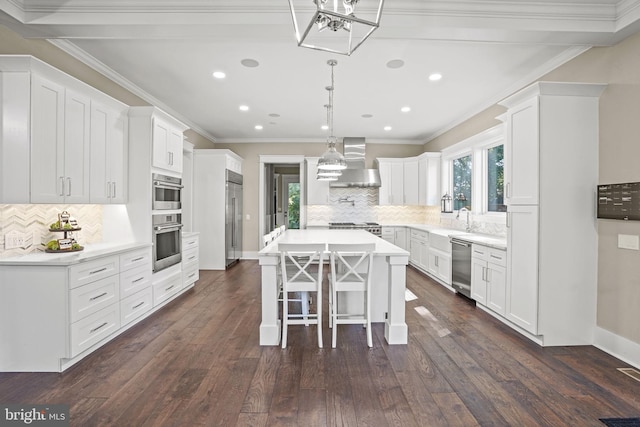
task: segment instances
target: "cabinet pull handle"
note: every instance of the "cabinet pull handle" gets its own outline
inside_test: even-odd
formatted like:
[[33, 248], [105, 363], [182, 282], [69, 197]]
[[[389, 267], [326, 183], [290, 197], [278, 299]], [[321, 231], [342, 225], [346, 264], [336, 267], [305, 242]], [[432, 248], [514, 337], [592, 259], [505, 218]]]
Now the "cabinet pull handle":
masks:
[[59, 196], [64, 196], [64, 187], [65, 189], [64, 181], [64, 177], [62, 176], [59, 177], [60, 183], [60, 192]]
[[481, 280], [484, 281], [485, 281], [485, 267], [482, 267]]
[[107, 270], [107, 267], [102, 267], [104, 268], [100, 268], [100, 269], [89, 272], [90, 275], [99, 273], [103, 271]]
[[188, 258], [189, 261], [194, 259], [197, 257], [195, 255]]
[[89, 333], [91, 334], [97, 331], [107, 325], [108, 325], [108, 322], [104, 322], [104, 323], [97, 327], [91, 330], [90, 331]]
[[437, 255], [435, 258], [435, 266], [437, 267], [439, 266], [439, 262], [437, 261], [439, 261], [439, 257]]
[[68, 188], [67, 189], [67, 196], [71, 196], [71, 183], [72, 181], [70, 177], [67, 177]]
[[111, 182], [106, 182], [105, 193], [106, 197], [109, 198], [111, 197]]
[[96, 300], [105, 296], [109, 293], [105, 292], [97, 296], [92, 297], [88, 300], [92, 301]]
[[167, 288], [165, 288], [165, 291], [169, 291], [171, 289], [175, 287], [175, 285], [173, 285]]
[[495, 259], [501, 260], [504, 258], [501, 256], [497, 256], [493, 254], [490, 255], [490, 256]]
[[134, 310], [144, 305], [146, 303], [143, 301], [138, 304], [132, 307], [132, 310]]
[[189, 278], [193, 278], [196, 274], [194, 271], [192, 274], [187, 277]]
[[136, 283], [141, 281], [144, 280], [144, 276], [141, 277], [132, 281], [132, 283]]
[[144, 256], [142, 256], [131, 260], [132, 263], [135, 262], [139, 261], [144, 259]]

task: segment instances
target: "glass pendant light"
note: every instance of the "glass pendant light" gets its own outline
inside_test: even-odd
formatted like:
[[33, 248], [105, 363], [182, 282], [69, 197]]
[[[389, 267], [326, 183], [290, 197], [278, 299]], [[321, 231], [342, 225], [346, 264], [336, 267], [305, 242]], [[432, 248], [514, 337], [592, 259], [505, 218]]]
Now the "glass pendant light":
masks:
[[334, 83], [334, 68], [337, 64], [337, 60], [330, 60], [326, 63], [331, 66], [331, 85], [326, 88], [329, 92], [329, 103], [327, 106], [327, 118], [330, 135], [327, 140], [328, 145], [328, 149], [318, 161], [318, 170], [327, 170], [340, 171], [346, 169], [347, 167], [346, 161], [343, 155], [337, 151], [335, 147], [337, 140], [333, 132], [333, 118], [334, 92], [335, 88]]

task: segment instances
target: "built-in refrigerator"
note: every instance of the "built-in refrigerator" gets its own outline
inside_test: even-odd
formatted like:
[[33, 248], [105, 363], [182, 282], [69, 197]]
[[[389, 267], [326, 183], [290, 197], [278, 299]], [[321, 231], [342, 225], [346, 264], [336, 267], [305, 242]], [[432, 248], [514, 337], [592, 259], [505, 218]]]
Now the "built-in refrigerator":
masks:
[[227, 169], [226, 172], [226, 195], [225, 218], [225, 238], [226, 258], [225, 265], [228, 267], [240, 259], [242, 252], [242, 231], [243, 185], [243, 179], [242, 175]]

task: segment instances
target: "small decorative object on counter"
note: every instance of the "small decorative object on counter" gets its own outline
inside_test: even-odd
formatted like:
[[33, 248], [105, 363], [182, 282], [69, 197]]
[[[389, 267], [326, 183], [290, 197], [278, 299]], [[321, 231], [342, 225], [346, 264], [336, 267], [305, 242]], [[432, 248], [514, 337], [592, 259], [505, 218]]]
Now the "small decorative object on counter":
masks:
[[448, 193], [444, 193], [446, 194], [441, 198], [441, 212], [444, 213], [452, 213], [452, 198]]
[[45, 246], [46, 246], [45, 252], [52, 253], [81, 251], [85, 248], [80, 245], [73, 236], [73, 233], [82, 229], [78, 225], [77, 220], [72, 217], [67, 211], [63, 211], [58, 216], [58, 220], [50, 225], [49, 230], [51, 232], [63, 232], [63, 238], [50, 240]]

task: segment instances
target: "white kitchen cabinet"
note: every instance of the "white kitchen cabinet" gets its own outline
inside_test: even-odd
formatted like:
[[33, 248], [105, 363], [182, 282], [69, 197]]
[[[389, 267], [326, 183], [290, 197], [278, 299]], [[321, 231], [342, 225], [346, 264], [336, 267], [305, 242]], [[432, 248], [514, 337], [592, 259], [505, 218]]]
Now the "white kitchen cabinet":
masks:
[[478, 303], [488, 307], [495, 312], [503, 316], [506, 312], [506, 251], [476, 244], [472, 244], [472, 266], [471, 289], [471, 298]]
[[538, 82], [499, 103], [506, 106], [505, 179], [508, 239], [507, 262], [506, 319], [518, 327], [520, 331], [542, 345], [591, 345], [596, 322], [597, 268], [597, 234], [594, 211], [594, 194], [598, 181], [598, 139], [599, 97], [606, 85], [597, 84]]
[[420, 195], [419, 176], [419, 160], [415, 157], [410, 159], [406, 159], [403, 166], [403, 182], [404, 196], [403, 205], [419, 205]]
[[428, 231], [418, 230], [410, 228], [409, 231], [409, 241], [410, 263], [426, 272], [429, 270], [429, 250]]
[[[125, 105], [80, 81], [32, 57], [4, 55], [0, 58], [0, 88], [2, 95], [0, 106], [2, 113], [0, 151], [0, 203], [109, 203], [115, 199], [99, 202], [94, 200], [94, 186], [100, 181], [92, 175], [101, 169], [108, 170], [111, 175], [111, 182], [117, 182], [117, 197], [125, 197], [126, 176], [121, 173], [126, 168], [119, 156], [93, 146], [92, 138], [99, 134], [99, 122], [93, 122], [92, 111], [96, 105], [105, 105], [119, 111], [127, 111]], [[123, 142], [122, 137], [126, 138], [126, 128], [120, 134], [112, 132], [109, 138], [103, 134], [103, 146], [118, 150], [126, 155], [126, 147], [119, 147]], [[105, 186], [99, 185], [101, 194], [105, 192]], [[93, 161], [99, 156], [102, 166]], [[118, 203], [126, 202], [123, 198]]]
[[440, 206], [440, 171], [441, 153], [424, 153], [418, 157], [419, 162], [418, 179], [419, 197], [418, 204], [422, 206]]
[[196, 233], [188, 233], [187, 235], [183, 234], [182, 241], [182, 266], [183, 288], [192, 287], [199, 278], [199, 235]]
[[328, 205], [330, 201], [330, 181], [321, 181], [317, 179], [317, 163], [319, 158], [316, 157], [305, 158], [306, 166], [306, 176], [307, 190], [306, 195], [307, 201], [307, 205]]
[[429, 260], [429, 268], [428, 272], [433, 276], [440, 280], [446, 284], [451, 286], [451, 255], [437, 249], [431, 248], [430, 247], [428, 256]]
[[183, 133], [184, 129], [175, 126], [159, 117], [153, 117], [153, 157], [152, 166], [157, 168], [166, 170], [180, 174], [182, 171]]
[[91, 123], [91, 160], [90, 197], [91, 203], [103, 204], [120, 203], [125, 203], [127, 196], [128, 135], [128, 120], [122, 111], [96, 102], [92, 102], [90, 119]]
[[424, 153], [420, 156], [408, 158], [380, 158], [376, 159], [380, 173], [382, 185], [379, 189], [379, 205], [413, 205], [432, 206], [440, 204], [440, 153]]
[[381, 186], [379, 189], [379, 205], [404, 205], [404, 159], [376, 159], [381, 177]]
[[405, 227], [383, 226], [381, 232], [381, 237], [391, 243], [406, 250], [408, 246], [407, 241], [407, 231]]
[[31, 152], [31, 203], [89, 203], [90, 155], [90, 97], [65, 87], [35, 74], [32, 76], [31, 99], [32, 119]]

